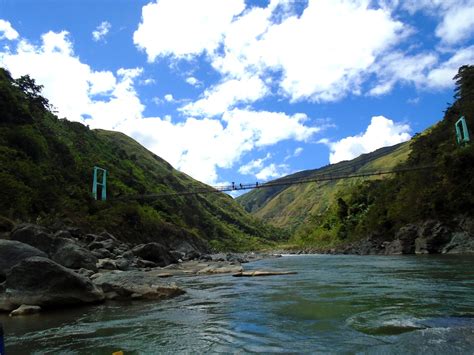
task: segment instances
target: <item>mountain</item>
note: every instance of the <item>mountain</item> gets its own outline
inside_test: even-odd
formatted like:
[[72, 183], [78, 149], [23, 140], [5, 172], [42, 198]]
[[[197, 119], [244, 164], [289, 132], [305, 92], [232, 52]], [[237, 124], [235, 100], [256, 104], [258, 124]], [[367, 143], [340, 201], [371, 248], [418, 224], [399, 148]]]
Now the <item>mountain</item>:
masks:
[[[285, 229], [291, 235], [298, 234], [302, 229], [306, 229], [317, 217], [321, 216], [331, 208], [336, 196], [349, 188], [356, 186], [368, 178], [356, 177], [355, 178], [290, 185], [283, 185], [258, 189], [252, 191], [237, 198], [237, 200], [247, 211], [252, 213], [257, 217], [277, 227]], [[362, 155], [355, 159], [346, 161], [316, 169], [303, 171], [272, 181], [272, 183], [283, 183], [287, 180], [306, 180], [316, 179], [321, 176], [352, 174], [357, 175], [375, 171], [390, 170], [406, 159], [410, 151], [410, 143], [402, 143], [394, 146], [381, 148], [371, 153]], [[380, 178], [376, 176], [368, 179], [374, 179]]]
[[[122, 133], [103, 130], [92, 130], [80, 123], [59, 119], [51, 112], [49, 102], [41, 96], [41, 88], [27, 75], [15, 81], [6, 70], [0, 69], [0, 198], [0, 228], [10, 220], [33, 222], [48, 226], [72, 225], [91, 231], [107, 230], [124, 240], [135, 242], [157, 241], [170, 245], [186, 242], [201, 249], [230, 250], [247, 250], [270, 244], [280, 234], [277, 230], [260, 222], [245, 211], [229, 196], [221, 193], [181, 195], [175, 194], [209, 187], [176, 170], [168, 163]], [[107, 201], [93, 200], [91, 192], [93, 166], [98, 166], [107, 170]], [[156, 194], [155, 198], [134, 198], [134, 196]]]
[[[384, 178], [354, 179], [278, 187], [253, 191], [237, 199], [246, 210], [275, 226], [287, 229], [292, 235], [289, 246], [317, 248], [324, 250], [331, 248], [364, 243], [361, 253], [406, 253], [415, 252], [419, 253], [444, 252], [455, 250], [474, 252], [474, 156], [473, 132], [474, 126], [474, 65], [461, 66], [456, 77], [455, 102], [446, 109], [444, 119], [406, 143], [367, 154], [348, 162], [343, 162], [316, 170], [305, 171], [279, 180], [295, 177], [309, 177], [343, 171], [359, 173], [363, 171], [392, 168], [409, 170], [432, 166], [432, 168], [388, 175]], [[455, 126], [463, 116], [472, 140], [468, 142], [457, 142]], [[347, 252], [357, 250], [341, 248]], [[464, 242], [465, 247], [457, 247]]]

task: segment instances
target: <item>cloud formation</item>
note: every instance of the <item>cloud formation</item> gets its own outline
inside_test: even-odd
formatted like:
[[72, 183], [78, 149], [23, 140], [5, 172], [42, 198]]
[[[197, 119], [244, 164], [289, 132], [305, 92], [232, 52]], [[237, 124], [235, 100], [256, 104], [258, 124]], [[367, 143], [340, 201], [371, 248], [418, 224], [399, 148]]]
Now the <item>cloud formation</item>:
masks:
[[334, 164], [338, 162], [355, 158], [362, 154], [371, 152], [381, 147], [394, 145], [411, 139], [409, 125], [397, 123], [383, 116], [373, 116], [371, 122], [365, 132], [355, 136], [350, 136], [342, 139], [336, 142], [330, 142], [328, 139], [319, 141], [329, 146], [330, 150], [330, 163]]
[[0, 40], [2, 39], [6, 39], [11, 41], [16, 39], [19, 37], [19, 33], [14, 29], [9, 21], [6, 21], [2, 19], [0, 19]]
[[92, 32], [93, 40], [97, 42], [105, 39], [105, 37], [109, 32], [111, 28], [111, 24], [109, 22], [105, 21], [104, 21]]

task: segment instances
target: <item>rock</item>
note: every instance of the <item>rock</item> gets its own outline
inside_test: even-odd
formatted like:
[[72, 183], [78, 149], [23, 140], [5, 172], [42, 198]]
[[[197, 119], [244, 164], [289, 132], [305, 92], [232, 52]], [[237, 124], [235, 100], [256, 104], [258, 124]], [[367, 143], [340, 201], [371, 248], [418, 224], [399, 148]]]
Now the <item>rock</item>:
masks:
[[199, 259], [201, 255], [200, 253], [195, 250], [191, 250], [186, 253], [184, 259], [182, 260], [192, 260]]
[[230, 262], [247, 263], [250, 261], [242, 256], [234, 254], [227, 254], [226, 256], [226, 260]]
[[117, 267], [117, 269], [124, 271], [129, 270], [131, 266], [131, 262], [128, 260], [124, 258], [120, 258], [116, 260], [115, 259], [115, 263]]
[[225, 265], [217, 264], [212, 264], [208, 266], [203, 268], [198, 271], [197, 270], [197, 274], [215, 274], [234, 273], [238, 273], [243, 271], [243, 269], [241, 265], [237, 265], [223, 264]]
[[442, 250], [442, 254], [474, 254], [474, 238], [466, 232], [458, 232], [453, 235], [451, 240]]
[[111, 259], [99, 259], [96, 265], [98, 270], [99, 269], [114, 270], [118, 269], [117, 265], [115, 261]]
[[34, 305], [28, 305], [22, 304], [20, 307], [12, 311], [9, 315], [10, 317], [35, 314], [41, 312], [41, 307]]
[[66, 267], [73, 269], [78, 269], [83, 268], [95, 271], [97, 271], [96, 264], [98, 260], [90, 251], [83, 248], [68, 240], [63, 240], [65, 241], [62, 246], [59, 247], [52, 257], [52, 260]]
[[10, 239], [24, 243], [34, 247], [40, 250], [49, 255], [51, 255], [56, 250], [57, 246], [57, 240], [52, 236], [48, 232], [45, 228], [36, 225], [30, 224], [20, 224], [13, 230], [11, 234]]
[[444, 225], [440, 222], [435, 220], [431, 220], [424, 222], [419, 231], [419, 236], [415, 241], [415, 254], [425, 254], [440, 253], [445, 245], [450, 241], [451, 237], [451, 232], [448, 227]]
[[93, 281], [98, 286], [100, 286], [107, 295], [114, 293], [116, 298], [129, 299], [165, 299], [177, 296], [186, 293], [174, 284], [169, 284], [163, 283], [160, 279], [159, 273], [136, 271], [125, 271], [121, 272], [111, 272], [102, 274]]
[[99, 259], [112, 258], [113, 256], [113, 255], [109, 250], [102, 248], [98, 249], [96, 249], [92, 251], [92, 254]]
[[138, 259], [135, 264], [137, 267], [142, 268], [155, 268], [159, 266], [155, 263], [151, 261], [146, 260]]
[[94, 271], [82, 268], [78, 270], [77, 269], [77, 273], [88, 278], [92, 277], [91, 276], [95, 274], [95, 272]]
[[285, 271], [250, 271], [246, 272], [242, 271], [231, 276], [238, 277], [250, 277], [267, 276], [284, 275], [288, 275], [297, 274], [297, 272]]
[[42, 251], [29, 245], [22, 243], [18, 241], [8, 240], [0, 239], [0, 282], [4, 280], [7, 273], [9, 269], [18, 263], [27, 258], [35, 256], [47, 257], [47, 255]]
[[118, 245], [118, 243], [116, 241], [112, 240], [105, 240], [101, 241], [95, 241], [89, 244], [88, 246], [89, 250], [104, 249], [109, 250], [111, 253]]
[[44, 307], [54, 307], [98, 302], [104, 300], [104, 295], [101, 289], [96, 286], [88, 279], [50, 260], [43, 257], [31, 257], [22, 261], [11, 268], [7, 273], [4, 293], [0, 295], [0, 309], [7, 310], [12, 310], [22, 304], [32, 304]]
[[211, 255], [205, 254], [206, 255], [201, 255], [200, 260], [205, 261], [211, 261], [213, 260]]
[[151, 261], [162, 267], [168, 265], [172, 263], [176, 263], [177, 261], [173, 255], [162, 245], [158, 243], [147, 243], [149, 244], [140, 245], [132, 249], [134, 255], [148, 261]]
[[411, 240], [407, 239], [401, 240], [403, 239], [396, 239], [395, 241], [389, 242], [385, 245], [385, 255], [394, 255], [409, 254], [413, 254], [415, 250], [415, 240], [413, 239]]

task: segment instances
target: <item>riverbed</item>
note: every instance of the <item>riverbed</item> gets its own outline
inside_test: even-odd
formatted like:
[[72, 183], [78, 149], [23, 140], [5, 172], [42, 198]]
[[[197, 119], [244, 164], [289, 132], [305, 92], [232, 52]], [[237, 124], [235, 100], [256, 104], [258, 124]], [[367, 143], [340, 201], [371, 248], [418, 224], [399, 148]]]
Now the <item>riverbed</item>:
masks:
[[186, 290], [186, 294], [173, 299], [157, 302], [147, 301], [117, 302], [14, 318], [0, 314], [0, 321], [5, 329], [6, 354], [46, 353], [89, 354], [110, 354], [121, 349], [127, 354], [179, 353], [252, 352], [316, 353], [320, 352], [339, 353], [431, 354], [474, 353], [474, 257], [432, 256], [361, 256], [339, 255], [302, 255], [262, 260], [244, 265], [245, 270], [267, 270], [296, 271], [295, 275], [237, 278], [230, 275], [184, 276], [176, 277], [172, 280]]

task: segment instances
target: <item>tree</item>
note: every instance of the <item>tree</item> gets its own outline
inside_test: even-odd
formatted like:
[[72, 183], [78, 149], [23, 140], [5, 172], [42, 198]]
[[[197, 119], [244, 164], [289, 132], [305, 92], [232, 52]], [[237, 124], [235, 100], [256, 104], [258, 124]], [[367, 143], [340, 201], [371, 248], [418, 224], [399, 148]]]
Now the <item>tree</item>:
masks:
[[34, 79], [28, 75], [24, 75], [14, 81], [14, 85], [18, 87], [26, 96], [29, 100], [35, 103], [40, 105], [45, 108], [49, 109], [50, 107], [49, 101], [45, 98], [41, 96], [42, 89], [44, 88], [43, 85], [37, 85]]

